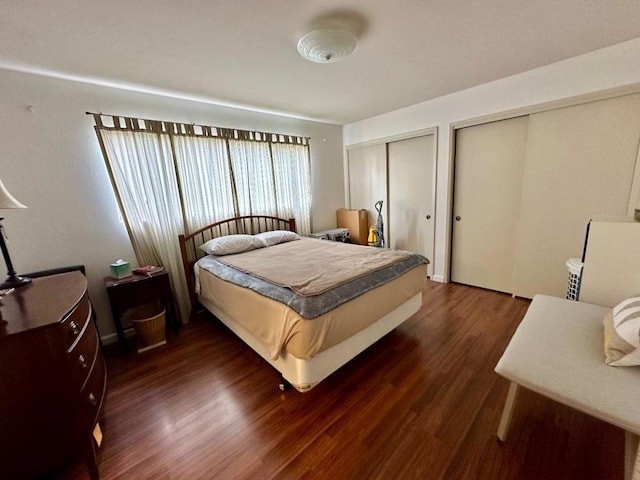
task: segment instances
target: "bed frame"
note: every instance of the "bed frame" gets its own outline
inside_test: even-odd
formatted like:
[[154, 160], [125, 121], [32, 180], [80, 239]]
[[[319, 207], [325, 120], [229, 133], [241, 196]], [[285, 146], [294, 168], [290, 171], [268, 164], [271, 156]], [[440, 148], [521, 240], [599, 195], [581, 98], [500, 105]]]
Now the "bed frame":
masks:
[[268, 231], [279, 230], [288, 230], [296, 233], [296, 226], [295, 219], [284, 219], [272, 216], [256, 215], [229, 218], [206, 226], [188, 235], [179, 235], [179, 241], [184, 271], [192, 307], [190, 319], [192, 318], [199, 302], [195, 292], [194, 266], [198, 259], [207, 255], [197, 247], [212, 239], [226, 235], [239, 234], [248, 234], [252, 235]]
[[275, 368], [283, 379], [279, 386], [282, 391], [290, 385], [300, 392], [308, 391], [328, 376], [409, 318], [420, 309], [422, 302], [422, 294], [418, 293], [392, 311], [351, 337], [307, 360], [300, 359], [284, 351], [276, 360], [272, 360], [266, 347], [250, 332], [223, 311], [203, 298], [198, 298], [194, 291], [194, 264], [201, 257], [206, 255], [196, 247], [211, 239], [225, 235], [242, 233], [253, 234], [274, 230], [286, 230], [295, 231], [295, 220], [266, 216], [244, 216], [221, 221], [203, 228], [189, 235], [180, 235], [179, 239], [187, 283], [192, 301], [192, 315], [198, 303], [206, 308], [257, 353]]

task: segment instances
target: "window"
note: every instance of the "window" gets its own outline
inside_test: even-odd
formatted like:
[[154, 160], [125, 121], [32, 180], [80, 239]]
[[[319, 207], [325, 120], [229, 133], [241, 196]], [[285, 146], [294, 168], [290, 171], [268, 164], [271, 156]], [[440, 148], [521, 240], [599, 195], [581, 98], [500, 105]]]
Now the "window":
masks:
[[179, 250], [178, 235], [230, 217], [242, 215], [261, 214], [295, 219], [299, 234], [305, 235], [311, 232], [311, 195], [309, 138], [284, 135], [94, 114], [96, 131], [119, 205], [122, 211], [139, 264], [162, 264], [170, 273], [182, 319], [189, 313], [189, 303]]

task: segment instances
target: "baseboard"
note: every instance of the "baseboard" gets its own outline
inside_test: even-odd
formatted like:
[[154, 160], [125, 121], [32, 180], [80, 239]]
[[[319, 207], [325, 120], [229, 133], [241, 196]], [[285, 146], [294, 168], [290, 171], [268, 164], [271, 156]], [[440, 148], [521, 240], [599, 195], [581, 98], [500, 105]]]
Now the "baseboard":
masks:
[[446, 283], [444, 277], [441, 275], [432, 275], [430, 279], [433, 281], [441, 283]]
[[[110, 333], [112, 334], [101, 335], [100, 338], [103, 345], [108, 345], [114, 343], [118, 341], [117, 333]], [[132, 329], [128, 329], [124, 331], [125, 337], [126, 338], [127, 338], [134, 335], [134, 330]]]

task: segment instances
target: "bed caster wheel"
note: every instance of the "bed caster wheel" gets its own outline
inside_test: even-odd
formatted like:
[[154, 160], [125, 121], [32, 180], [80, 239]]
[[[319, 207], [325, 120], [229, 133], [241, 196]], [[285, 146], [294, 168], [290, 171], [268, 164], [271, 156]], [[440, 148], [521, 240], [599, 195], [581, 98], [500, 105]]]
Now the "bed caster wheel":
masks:
[[278, 384], [278, 386], [279, 390], [283, 392], [284, 392], [290, 389], [291, 385], [287, 381], [283, 380]]

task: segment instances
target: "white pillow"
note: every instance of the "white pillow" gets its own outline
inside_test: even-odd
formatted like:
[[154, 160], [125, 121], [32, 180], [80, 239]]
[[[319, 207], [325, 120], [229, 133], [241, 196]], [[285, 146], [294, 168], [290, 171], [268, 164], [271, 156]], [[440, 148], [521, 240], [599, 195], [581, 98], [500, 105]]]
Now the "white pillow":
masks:
[[605, 363], [611, 366], [631, 366], [640, 365], [640, 297], [633, 297], [623, 301], [614, 307], [607, 315], [604, 320], [605, 340]]
[[234, 234], [220, 237], [210, 240], [199, 247], [208, 254], [219, 255], [226, 255], [248, 251], [259, 248], [263, 248], [267, 245], [261, 240], [252, 235], [240, 234]]
[[295, 232], [283, 230], [277, 230], [275, 231], [270, 231], [261, 233], [254, 236], [263, 241], [267, 247], [281, 243], [297, 240], [301, 237]]

